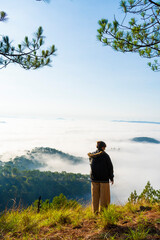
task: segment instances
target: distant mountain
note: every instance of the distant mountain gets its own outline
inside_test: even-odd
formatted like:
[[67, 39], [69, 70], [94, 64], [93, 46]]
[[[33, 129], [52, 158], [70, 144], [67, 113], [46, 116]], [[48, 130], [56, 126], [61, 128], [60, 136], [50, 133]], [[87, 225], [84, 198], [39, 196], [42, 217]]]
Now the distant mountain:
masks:
[[42, 168], [47, 166], [47, 159], [51, 159], [53, 162], [58, 159], [69, 163], [70, 164], [79, 164], [84, 162], [84, 160], [83, 158], [74, 156], [63, 152], [53, 148], [43, 147], [37, 147], [30, 151], [26, 151], [26, 154], [21, 156], [17, 156], [14, 158], [6, 162], [2, 162], [0, 157], [0, 169], [3, 168], [7, 169], [5, 168], [11, 169], [15, 168], [22, 171], [25, 170], [33, 170]]
[[152, 124], [160, 124], [160, 122], [148, 121], [134, 121], [120, 120], [114, 120], [111, 122], [116, 122], [129, 123], [139, 123]]
[[67, 153], [65, 153], [56, 149], [47, 147], [37, 147], [32, 150], [27, 152], [27, 157], [30, 157], [28, 158], [33, 159], [39, 161], [39, 159], [41, 159], [45, 160], [46, 157], [49, 157], [53, 159], [53, 160], [59, 158], [63, 160], [64, 161], [70, 162], [72, 164], [79, 164], [84, 162], [84, 158], [80, 157], [78, 157], [71, 155]]
[[136, 142], [145, 143], [149, 143], [160, 144], [160, 141], [159, 141], [156, 139], [148, 137], [134, 137], [136, 138], [132, 138], [132, 141]]
[[2, 124], [7, 122], [3, 121], [0, 121], [1, 124], [2, 122]]
[[18, 157], [19, 156], [15, 157], [16, 158], [9, 160], [11, 161], [4, 162], [0, 161], [0, 171], [9, 171], [13, 169], [17, 169], [21, 171], [26, 170], [31, 170], [38, 169], [42, 167], [47, 166], [45, 164], [35, 160], [36, 159], [29, 159], [25, 157], [27, 156], [22, 156]]

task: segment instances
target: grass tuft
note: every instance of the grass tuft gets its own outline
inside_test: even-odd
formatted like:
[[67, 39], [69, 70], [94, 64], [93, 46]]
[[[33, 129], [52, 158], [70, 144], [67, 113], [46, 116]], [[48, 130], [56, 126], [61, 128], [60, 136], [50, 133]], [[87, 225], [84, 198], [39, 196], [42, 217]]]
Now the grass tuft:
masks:
[[113, 225], [117, 224], [118, 221], [120, 216], [119, 212], [117, 210], [115, 205], [109, 205], [107, 209], [105, 207], [103, 210], [100, 215], [100, 223], [104, 228], [108, 225]]
[[139, 225], [137, 229], [134, 230], [130, 228], [129, 231], [128, 235], [127, 233], [126, 236], [127, 237], [126, 240], [145, 240], [149, 232], [149, 228], [147, 231], [143, 226], [144, 225]]

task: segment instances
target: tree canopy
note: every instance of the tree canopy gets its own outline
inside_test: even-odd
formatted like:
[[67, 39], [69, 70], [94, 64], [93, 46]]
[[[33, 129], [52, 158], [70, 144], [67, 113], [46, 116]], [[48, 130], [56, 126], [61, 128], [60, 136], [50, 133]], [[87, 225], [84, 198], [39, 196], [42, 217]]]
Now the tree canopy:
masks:
[[78, 174], [62, 172], [61, 173], [55, 172], [51, 172], [47, 171], [45, 172], [41, 172], [38, 170], [27, 170], [21, 171], [17, 168], [12, 168], [0, 166], [0, 211], [3, 211], [6, 207], [10, 208], [15, 201], [18, 206], [21, 201], [22, 206], [26, 206], [32, 204], [40, 196], [42, 196], [42, 200], [50, 199], [51, 200], [56, 196], [62, 193], [68, 198], [80, 199], [85, 201], [90, 198], [90, 183], [89, 176], [87, 175]]
[[[32, 69], [37, 69], [51, 64], [51, 56], [55, 55], [56, 50], [55, 45], [50, 46], [47, 50], [42, 49], [42, 47], [44, 45], [44, 41], [43, 28], [40, 26], [34, 36], [30, 41], [28, 37], [29, 36], [25, 36], [24, 41], [23, 41], [16, 46], [13, 45], [12, 40], [11, 42], [8, 36], [6, 36], [0, 35], [0, 69], [7, 67], [10, 63], [15, 63], [27, 70]], [[0, 11], [0, 22], [4, 22], [8, 20], [8, 17], [6, 12], [2, 11]], [[47, 2], [49, 1], [47, 0], [42, 0]], [[38, 1], [43, 1], [41, 0], [35, 0]]]
[[114, 50], [119, 51], [124, 53], [129, 52], [133, 52], [137, 53], [142, 57], [150, 59], [154, 59], [154, 61], [148, 63], [149, 67], [154, 71], [160, 71], [160, 62], [157, 60], [160, 56], [160, 1], [144, 0], [120, 0], [120, 7], [124, 14], [124, 18], [119, 22], [115, 16], [113, 22], [109, 22], [108, 19], [101, 19], [99, 22], [100, 27], [98, 30], [98, 39], [106, 46], [111, 46]]

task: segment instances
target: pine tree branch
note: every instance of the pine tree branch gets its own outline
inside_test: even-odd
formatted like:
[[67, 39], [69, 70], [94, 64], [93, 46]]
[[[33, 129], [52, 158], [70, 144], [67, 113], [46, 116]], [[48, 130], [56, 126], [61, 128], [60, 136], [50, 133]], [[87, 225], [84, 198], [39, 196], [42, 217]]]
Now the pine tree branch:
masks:
[[159, 7], [160, 7], [160, 4], [155, 2], [151, 0], [148, 0], [149, 2]]

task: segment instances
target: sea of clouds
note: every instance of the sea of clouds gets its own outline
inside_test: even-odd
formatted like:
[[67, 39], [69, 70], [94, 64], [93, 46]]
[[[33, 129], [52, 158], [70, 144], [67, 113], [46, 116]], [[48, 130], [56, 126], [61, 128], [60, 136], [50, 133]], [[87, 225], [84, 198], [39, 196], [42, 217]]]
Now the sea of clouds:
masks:
[[65, 171], [69, 172], [89, 174], [90, 170], [89, 162], [86, 154], [89, 152], [95, 151], [96, 141], [101, 140], [107, 143], [107, 151], [111, 158], [114, 166], [115, 178], [115, 184], [111, 187], [112, 197], [112, 201], [118, 203], [124, 203], [127, 199], [131, 191], [136, 189], [139, 194], [149, 180], [154, 188], [159, 189], [160, 187], [160, 176], [159, 172], [160, 168], [160, 144], [133, 142], [131, 139], [135, 137], [151, 137], [160, 140], [160, 124], [148, 123], [119, 122], [92, 120], [88, 121], [80, 120], [59, 119], [49, 120], [27, 119], [15, 119], [9, 118], [7, 119], [0, 119], [0, 156], [2, 161], [7, 161], [15, 156], [24, 154], [26, 150], [31, 150], [36, 147], [46, 147], [55, 148], [66, 153], [85, 158], [85, 162], [82, 164], [75, 165], [63, 160], [59, 158], [53, 160], [51, 157], [41, 159], [48, 165], [42, 170], [59, 171]]

